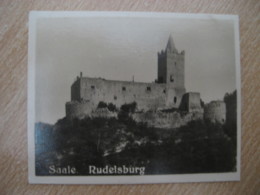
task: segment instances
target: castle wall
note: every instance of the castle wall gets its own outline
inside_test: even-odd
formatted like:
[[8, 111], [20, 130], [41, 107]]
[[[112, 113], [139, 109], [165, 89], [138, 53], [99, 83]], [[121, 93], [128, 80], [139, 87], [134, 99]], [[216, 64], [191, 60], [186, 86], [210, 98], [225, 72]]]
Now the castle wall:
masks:
[[176, 99], [180, 99], [181, 94], [176, 94], [176, 91], [173, 89], [169, 90], [165, 84], [151, 83], [142, 83], [122, 81], [114, 81], [102, 79], [90, 78], [81, 78], [80, 87], [80, 98], [84, 100], [88, 100], [92, 101], [94, 105], [98, 105], [99, 102], [102, 101], [115, 104], [119, 108], [126, 103], [131, 103], [135, 101], [137, 103], [138, 109], [145, 110], [155, 109], [160, 108], [164, 108], [167, 106], [178, 107], [179, 101], [174, 102], [174, 98], [176, 95]]
[[70, 101], [72, 102], [67, 102], [65, 106], [66, 108], [66, 116], [68, 119], [79, 118], [85, 117], [90, 115], [92, 111], [93, 105], [91, 102], [87, 102], [81, 101], [82, 102], [74, 101]]
[[80, 101], [80, 80], [78, 77], [77, 80], [72, 84], [71, 89], [71, 101], [78, 100], [76, 101]]
[[180, 109], [185, 111], [192, 112], [203, 112], [203, 110], [201, 106], [200, 97], [200, 93], [196, 92], [189, 92], [185, 94], [184, 94], [182, 98], [181, 104], [180, 105]]
[[109, 108], [99, 108], [91, 112], [91, 117], [94, 118], [100, 117], [103, 118], [117, 118], [117, 114], [116, 112], [112, 112], [107, 109]]
[[206, 105], [205, 104], [204, 111], [204, 118], [205, 120], [209, 120], [214, 123], [218, 122], [216, 123], [224, 124], [226, 120], [226, 107], [225, 102], [221, 101], [213, 101]]
[[185, 89], [176, 89], [171, 87], [166, 84], [150, 83], [131, 82], [125, 81], [114, 81], [102, 79], [82, 77], [77, 79], [71, 87], [71, 100], [76, 101], [87, 100], [92, 102], [92, 109], [96, 108], [96, 107], [100, 101], [111, 103], [115, 104], [119, 109], [121, 105], [127, 103], [131, 103], [135, 101], [137, 103], [138, 109], [145, 110], [151, 110], [169, 108], [171, 107], [178, 108], [181, 102], [182, 97], [185, 92]]
[[157, 112], [159, 111], [155, 112], [151, 112], [135, 113], [132, 116], [133, 119], [137, 122], [142, 122], [147, 123], [148, 126], [159, 128], [177, 128], [187, 124], [188, 122], [196, 120], [200, 120], [203, 119], [203, 114], [200, 112], [195, 112], [191, 113], [181, 114], [178, 112], [167, 113], [163, 112]]
[[182, 97], [185, 92], [185, 89], [175, 89], [168, 86], [166, 86], [166, 94], [165, 105], [164, 109], [173, 108], [179, 108], [179, 106], [181, 102]]

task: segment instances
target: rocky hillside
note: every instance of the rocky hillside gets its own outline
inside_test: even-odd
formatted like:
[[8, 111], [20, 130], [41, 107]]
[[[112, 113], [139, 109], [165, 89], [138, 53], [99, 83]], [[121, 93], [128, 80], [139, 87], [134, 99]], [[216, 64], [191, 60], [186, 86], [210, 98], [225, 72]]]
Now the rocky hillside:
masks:
[[123, 105], [118, 113], [118, 117], [87, 117], [80, 119], [68, 120], [64, 118], [60, 120], [54, 125], [39, 123], [35, 124], [36, 158], [36, 175], [49, 175], [49, 167], [53, 165], [61, 167], [68, 166], [76, 167], [77, 171], [77, 175], [89, 175], [89, 165], [93, 165], [103, 167], [107, 165], [112, 166], [120, 166], [145, 167], [145, 174], [167, 174], [229, 172], [236, 171], [236, 121], [234, 112], [236, 112], [236, 93], [226, 94], [224, 99], [227, 106], [227, 114], [231, 115], [224, 125], [207, 121], [200, 119], [188, 122], [187, 124], [177, 128], [158, 128], [150, 127], [145, 123], [137, 122], [132, 119], [136, 104]]

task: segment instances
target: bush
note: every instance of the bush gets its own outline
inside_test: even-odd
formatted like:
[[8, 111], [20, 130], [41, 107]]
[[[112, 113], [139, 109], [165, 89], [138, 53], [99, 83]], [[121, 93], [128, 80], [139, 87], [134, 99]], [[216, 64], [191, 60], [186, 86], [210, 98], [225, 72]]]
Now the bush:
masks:
[[114, 112], [117, 110], [116, 106], [112, 103], [106, 103], [102, 101], [100, 101], [97, 107], [98, 108], [108, 108], [109, 111]]
[[136, 102], [131, 103], [122, 105], [118, 114], [118, 117], [119, 121], [124, 123], [125, 124], [129, 125], [133, 123], [134, 122], [132, 118], [130, 117], [129, 116], [130, 113], [134, 113], [137, 107], [137, 106]]
[[115, 105], [111, 103], [109, 103], [107, 107], [109, 111], [114, 112], [117, 110]]
[[137, 103], [136, 102], [132, 102], [132, 103], [122, 105], [120, 109], [122, 111], [128, 113], [134, 113], [137, 107]]
[[102, 101], [100, 101], [97, 107], [98, 108], [107, 108], [107, 103], [106, 103]]

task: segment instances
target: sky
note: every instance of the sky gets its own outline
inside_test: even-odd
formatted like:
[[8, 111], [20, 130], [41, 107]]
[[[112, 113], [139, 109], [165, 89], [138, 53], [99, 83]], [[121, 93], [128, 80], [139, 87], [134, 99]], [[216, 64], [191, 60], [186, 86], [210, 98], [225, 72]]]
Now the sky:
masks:
[[70, 101], [70, 87], [80, 73], [83, 72], [83, 76], [94, 77], [99, 77], [114, 80], [124, 80], [131, 81], [134, 75], [135, 81], [144, 82], [153, 82], [157, 77], [157, 52], [165, 49], [170, 33], [172, 36], [176, 47], [178, 51], [185, 50], [185, 84], [187, 92], [200, 92], [202, 100], [206, 102], [223, 99], [224, 94], [236, 90], [234, 21], [218, 19], [213, 17], [202, 18], [172, 17], [106, 17], [99, 16], [97, 17], [68, 17], [38, 17], [36, 25], [35, 78], [35, 94], [36, 122], [44, 122], [53, 124], [59, 119], [65, 117], [65, 103]]

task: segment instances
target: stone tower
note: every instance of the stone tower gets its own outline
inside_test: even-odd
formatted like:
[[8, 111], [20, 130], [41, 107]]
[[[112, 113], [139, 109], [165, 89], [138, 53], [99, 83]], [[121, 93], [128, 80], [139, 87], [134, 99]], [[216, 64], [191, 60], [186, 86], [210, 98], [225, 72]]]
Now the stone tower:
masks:
[[208, 104], [205, 105], [204, 110], [204, 119], [207, 120], [212, 121], [210, 122], [224, 124], [226, 121], [226, 105], [224, 101], [217, 100], [219, 101], [212, 101]]
[[166, 49], [158, 53], [158, 75], [157, 82], [160, 83], [166, 83], [168, 87], [186, 91], [185, 90], [184, 73], [184, 63], [185, 53], [184, 51], [178, 52], [178, 51], [175, 46], [172, 36], [170, 35], [166, 48]]

